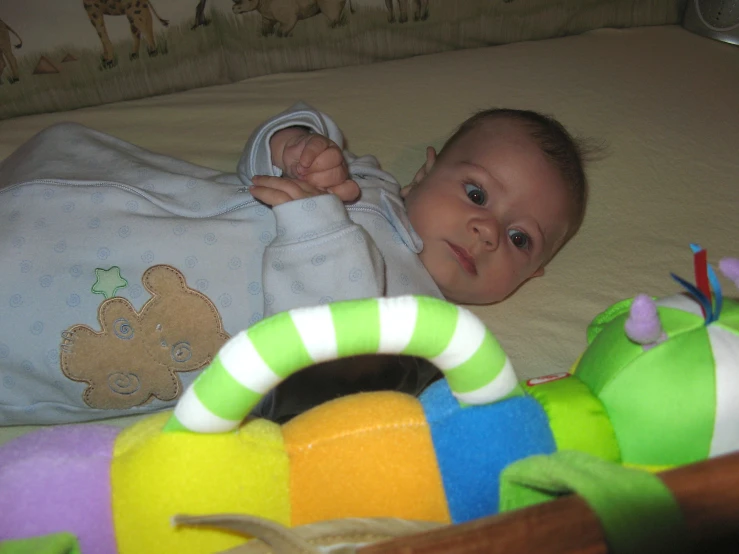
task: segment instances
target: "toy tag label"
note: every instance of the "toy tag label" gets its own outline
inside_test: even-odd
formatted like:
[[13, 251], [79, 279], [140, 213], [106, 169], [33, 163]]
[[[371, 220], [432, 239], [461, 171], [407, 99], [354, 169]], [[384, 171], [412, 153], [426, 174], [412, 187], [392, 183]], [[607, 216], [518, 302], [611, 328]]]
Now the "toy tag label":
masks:
[[559, 380], [570, 377], [572, 375], [567, 372], [563, 372], [540, 377], [530, 379], [525, 383], [530, 387]]

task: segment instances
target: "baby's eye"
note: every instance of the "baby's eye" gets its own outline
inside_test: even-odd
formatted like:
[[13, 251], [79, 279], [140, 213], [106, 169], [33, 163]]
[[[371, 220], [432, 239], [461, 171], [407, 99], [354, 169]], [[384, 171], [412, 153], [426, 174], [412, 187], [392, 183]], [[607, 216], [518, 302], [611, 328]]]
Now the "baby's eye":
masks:
[[528, 235], [518, 230], [512, 229], [508, 233], [510, 239], [513, 245], [517, 248], [521, 250], [528, 250], [530, 247], [531, 240]]
[[464, 186], [465, 191], [470, 200], [474, 203], [480, 206], [485, 204], [486, 198], [486, 194], [484, 190], [480, 187], [474, 184], [466, 183]]

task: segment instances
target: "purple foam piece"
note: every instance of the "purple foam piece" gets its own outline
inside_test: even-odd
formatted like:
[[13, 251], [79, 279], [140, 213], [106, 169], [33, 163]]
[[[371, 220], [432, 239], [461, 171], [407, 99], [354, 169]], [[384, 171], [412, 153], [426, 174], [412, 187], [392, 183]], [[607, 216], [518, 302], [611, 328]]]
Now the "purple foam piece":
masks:
[[724, 258], [719, 261], [719, 268], [722, 273], [729, 279], [733, 281], [736, 286], [739, 287], [739, 258]]
[[19, 437], [0, 447], [0, 540], [26, 538], [64, 531], [70, 532], [78, 538], [82, 552], [105, 554], [115, 554], [117, 550], [113, 529], [111, 509], [110, 468], [114, 441], [121, 429], [112, 426], [100, 425], [70, 425], [43, 429]]
[[653, 343], [659, 340], [662, 333], [662, 329], [657, 312], [657, 307], [653, 300], [648, 296], [644, 294], [640, 294], [635, 297], [630, 308], [630, 314], [625, 324], [625, 330], [628, 337], [635, 342], [643, 345]]

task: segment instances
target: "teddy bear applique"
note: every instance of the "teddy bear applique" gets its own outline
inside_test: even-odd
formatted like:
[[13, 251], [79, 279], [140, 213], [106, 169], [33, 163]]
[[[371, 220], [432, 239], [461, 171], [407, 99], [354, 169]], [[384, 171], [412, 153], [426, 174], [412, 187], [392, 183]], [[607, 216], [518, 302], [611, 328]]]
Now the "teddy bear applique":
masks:
[[177, 374], [202, 369], [212, 361], [220, 348], [230, 337], [224, 330], [221, 317], [215, 306], [207, 296], [189, 287], [182, 273], [169, 265], [155, 265], [143, 272], [142, 283], [152, 296], [138, 313], [127, 299], [119, 297], [108, 298], [97, 308], [101, 331], [97, 331], [85, 325], [75, 325], [66, 330], [61, 348], [60, 363], [62, 371], [69, 379], [89, 384], [83, 394], [84, 403], [93, 408], [113, 410], [126, 409], [144, 404], [156, 398], [166, 402], [178, 398], [182, 391], [182, 384]]

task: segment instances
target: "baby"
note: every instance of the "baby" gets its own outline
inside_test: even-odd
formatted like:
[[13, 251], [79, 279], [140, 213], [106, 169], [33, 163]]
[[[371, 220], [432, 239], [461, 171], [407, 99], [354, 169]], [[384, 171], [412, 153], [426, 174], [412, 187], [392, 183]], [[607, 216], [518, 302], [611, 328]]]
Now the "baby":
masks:
[[[578, 145], [557, 122], [531, 112], [496, 110], [479, 114], [466, 121], [437, 154], [431, 147], [411, 184], [404, 188], [370, 156], [357, 157], [343, 149], [343, 134], [329, 117], [301, 103], [266, 122], [251, 135], [235, 173], [223, 173], [144, 150], [122, 140], [76, 124], [57, 124], [36, 135], [0, 164], [0, 259], [4, 259], [0, 296], [8, 315], [0, 318], [0, 370], [6, 378], [0, 388], [0, 424], [62, 423], [103, 418], [170, 407], [226, 339], [268, 316], [294, 308], [357, 298], [421, 294], [472, 305], [502, 301], [530, 278], [543, 274], [545, 265], [576, 231], [583, 217], [586, 184]], [[416, 359], [373, 359], [317, 366], [285, 382], [258, 412], [273, 419], [283, 419], [327, 398], [359, 390], [386, 389], [420, 392], [437, 373], [432, 366]], [[99, 354], [84, 354], [97, 343]]]
[[587, 188], [580, 146], [559, 122], [532, 111], [497, 109], [480, 112], [465, 121], [437, 155], [433, 147], [428, 147], [426, 161], [416, 174], [411, 184], [401, 190], [371, 157], [357, 158], [321, 133], [323, 129], [291, 126], [292, 117], [298, 122], [306, 110], [297, 109], [269, 121], [257, 132], [257, 136], [272, 133], [269, 141], [274, 175], [281, 173], [284, 177], [254, 175], [247, 167], [244, 175], [255, 184], [249, 189], [254, 197], [274, 207], [296, 200], [311, 198], [331, 193], [338, 198], [324, 200], [335, 205], [341, 200], [352, 205], [372, 200], [363, 193], [366, 189], [381, 187], [384, 195], [401, 197], [410, 227], [409, 233], [419, 236], [407, 253], [412, 260], [418, 257], [443, 297], [454, 302], [466, 304], [489, 304], [503, 300], [529, 279], [543, 274], [545, 266], [578, 229], [584, 216]]
[[[496, 109], [479, 112], [464, 122], [438, 153], [428, 146], [425, 161], [410, 185], [401, 189], [391, 177], [380, 170], [374, 157], [359, 158], [341, 149], [341, 136], [327, 117], [300, 105], [264, 124], [254, 136], [269, 140], [273, 170], [259, 176], [247, 165], [241, 165], [244, 177], [252, 182], [251, 195], [276, 209], [309, 200], [321, 202], [340, 213], [342, 201], [350, 214], [374, 209], [382, 211], [388, 203], [396, 208], [394, 227], [405, 229], [412, 241], [370, 241], [351, 247], [352, 255], [364, 247], [374, 256], [378, 248], [385, 266], [375, 267], [374, 289], [367, 289], [367, 296], [391, 292], [393, 273], [408, 275], [415, 268], [417, 291], [465, 304], [490, 304], [504, 300], [528, 280], [544, 273], [545, 266], [576, 232], [584, 216], [587, 186], [581, 146], [558, 121], [531, 111]], [[316, 366], [289, 379], [259, 407], [258, 413], [280, 419], [287, 412], [298, 413], [318, 400], [363, 388], [405, 388], [407, 392], [420, 392], [436, 375], [435, 369], [421, 361], [395, 360], [391, 370], [381, 360], [355, 362], [350, 379], [346, 367]], [[382, 251], [390, 245], [395, 251], [404, 242], [403, 255], [391, 259]], [[325, 127], [310, 125], [308, 114], [325, 123]], [[400, 370], [397, 363], [414, 365]], [[425, 276], [431, 277], [434, 287], [430, 286]]]

